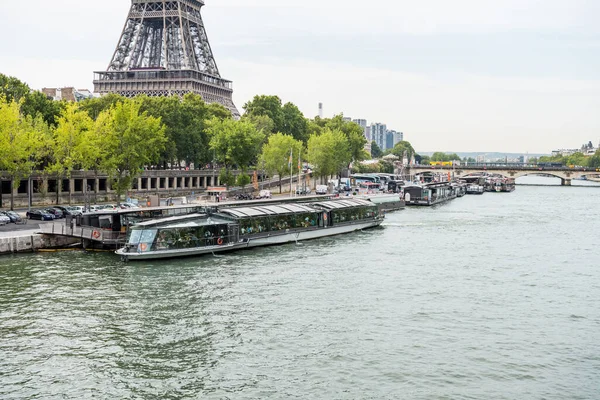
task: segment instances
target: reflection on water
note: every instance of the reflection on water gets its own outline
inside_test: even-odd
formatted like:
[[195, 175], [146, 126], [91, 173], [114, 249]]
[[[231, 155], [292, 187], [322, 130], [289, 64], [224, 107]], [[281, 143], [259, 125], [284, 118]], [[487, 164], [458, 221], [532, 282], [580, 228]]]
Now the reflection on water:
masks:
[[275, 398], [357, 399], [600, 399], [600, 279], [597, 223], [600, 217], [596, 189], [583, 187], [547, 187], [519, 186], [515, 192], [467, 196], [437, 207], [408, 209], [388, 215], [382, 228], [337, 237], [275, 247], [236, 252], [224, 256], [123, 264], [112, 254], [74, 253], [23, 255], [0, 258], [0, 399], [103, 398], [183, 399], [252, 399]]

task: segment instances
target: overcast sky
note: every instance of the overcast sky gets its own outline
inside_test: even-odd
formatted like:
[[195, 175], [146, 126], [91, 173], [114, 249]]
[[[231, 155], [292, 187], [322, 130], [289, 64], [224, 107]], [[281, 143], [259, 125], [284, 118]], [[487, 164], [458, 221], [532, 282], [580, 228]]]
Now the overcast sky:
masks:
[[[323, 102], [326, 116], [342, 112], [347, 116], [385, 123], [392, 129], [402, 131], [418, 151], [538, 152], [545, 153], [557, 148], [575, 148], [590, 140], [597, 146], [600, 137], [600, 0], [368, 0], [206, 0], [203, 16], [209, 38], [222, 76], [234, 82], [234, 100], [239, 108], [256, 94], [275, 94], [298, 105], [308, 118], [317, 115], [317, 103]], [[3, 0], [0, 10], [0, 72], [18, 77], [34, 88], [70, 86], [92, 89], [93, 71], [105, 69], [113, 53], [130, 5], [130, 0], [32, 0], [15, 2]]]

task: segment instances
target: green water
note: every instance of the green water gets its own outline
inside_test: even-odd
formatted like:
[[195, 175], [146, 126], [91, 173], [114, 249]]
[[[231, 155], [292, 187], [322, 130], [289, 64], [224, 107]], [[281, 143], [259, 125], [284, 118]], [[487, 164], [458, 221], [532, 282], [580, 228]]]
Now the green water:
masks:
[[218, 257], [124, 264], [111, 254], [81, 252], [0, 257], [0, 398], [5, 399], [265, 399], [599, 399], [600, 395], [600, 241], [597, 226], [600, 219], [600, 191], [596, 188], [519, 187], [515, 193], [464, 197], [438, 207], [410, 209], [388, 215], [383, 228], [303, 243], [237, 252]]

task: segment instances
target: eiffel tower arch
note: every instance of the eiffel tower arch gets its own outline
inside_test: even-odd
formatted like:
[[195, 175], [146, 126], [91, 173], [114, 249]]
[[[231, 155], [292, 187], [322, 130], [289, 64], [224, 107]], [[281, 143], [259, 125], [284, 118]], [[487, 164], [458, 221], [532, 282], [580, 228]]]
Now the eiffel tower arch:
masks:
[[199, 94], [207, 103], [220, 103], [230, 110], [236, 119], [240, 115], [232, 99], [232, 82], [222, 78], [212, 52], [201, 16], [201, 7], [205, 5], [203, 0], [131, 0], [132, 4], [118, 44], [106, 71], [94, 72], [94, 92], [101, 94], [115, 93], [128, 97], [144, 94], [151, 96], [183, 95], [189, 92]]

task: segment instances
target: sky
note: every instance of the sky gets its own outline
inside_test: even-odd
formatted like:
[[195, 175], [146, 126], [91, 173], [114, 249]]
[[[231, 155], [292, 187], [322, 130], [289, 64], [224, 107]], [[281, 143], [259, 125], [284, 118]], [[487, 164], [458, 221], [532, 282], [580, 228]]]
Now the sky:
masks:
[[[387, 124], [388, 128], [402, 132], [418, 151], [549, 153], [553, 149], [579, 147], [590, 140], [597, 146], [600, 137], [600, 0], [368, 0], [205, 0], [203, 19], [222, 78], [234, 81], [234, 102], [240, 109], [257, 94], [272, 94], [297, 105], [308, 118], [317, 115], [319, 101], [324, 104], [325, 117], [338, 114]], [[33, 0], [14, 2], [4, 0], [0, 11], [0, 72], [17, 77], [35, 88], [72, 86], [92, 89], [93, 71], [106, 69], [114, 51], [131, 3], [127, 0]]]

